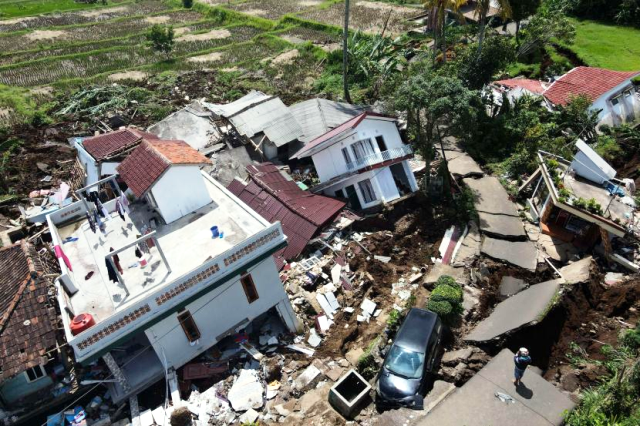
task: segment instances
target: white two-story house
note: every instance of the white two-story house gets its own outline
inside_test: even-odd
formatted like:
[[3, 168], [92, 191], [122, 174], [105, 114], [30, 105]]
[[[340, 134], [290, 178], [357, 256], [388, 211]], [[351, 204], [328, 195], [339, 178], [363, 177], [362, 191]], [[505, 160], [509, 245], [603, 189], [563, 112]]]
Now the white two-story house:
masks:
[[311, 157], [320, 181], [311, 191], [349, 200], [350, 207], [358, 210], [372, 208], [417, 191], [419, 187], [407, 161], [414, 155], [411, 146], [404, 144], [397, 127], [395, 118], [371, 112], [364, 112], [311, 141], [295, 154], [291, 159], [301, 159]]
[[[76, 361], [84, 365], [102, 358], [114, 379], [108, 385], [115, 402], [133, 395], [165, 376], [166, 370], [179, 368], [223, 339], [243, 330], [257, 317], [269, 312], [280, 317], [290, 331], [295, 332], [299, 324], [279, 277], [273, 255], [287, 244], [280, 223], [269, 223], [199, 168], [210, 160], [182, 141], [144, 140], [116, 169], [119, 174], [91, 184], [96, 186], [120, 177], [134, 194], [134, 200], [127, 202], [122, 194], [103, 204], [84, 198], [47, 216], [47, 220], [62, 273], [56, 280], [57, 296], [67, 341], [73, 349]], [[103, 207], [107, 217], [99, 217], [95, 206]]]

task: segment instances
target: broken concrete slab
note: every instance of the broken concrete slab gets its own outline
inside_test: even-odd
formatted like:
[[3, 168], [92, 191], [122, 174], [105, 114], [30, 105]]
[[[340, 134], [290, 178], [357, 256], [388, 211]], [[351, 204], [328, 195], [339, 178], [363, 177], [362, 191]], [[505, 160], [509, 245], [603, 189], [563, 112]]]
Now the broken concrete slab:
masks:
[[540, 234], [537, 243], [541, 250], [549, 256], [553, 260], [564, 263], [569, 261], [578, 257], [579, 250], [571, 243], [563, 241], [545, 234]]
[[528, 285], [524, 280], [513, 277], [508, 276], [504, 276], [501, 281], [499, 288], [499, 294], [501, 299], [505, 299], [518, 293], [526, 289]]
[[468, 262], [472, 262], [480, 254], [480, 250], [482, 238], [479, 232], [478, 226], [474, 220], [468, 223], [468, 230], [466, 234], [452, 260], [451, 264], [454, 266], [459, 265], [463, 265]]
[[357, 366], [358, 360], [364, 353], [364, 350], [361, 348], [355, 348], [346, 353], [345, 357], [348, 362], [353, 366]]
[[242, 369], [228, 393], [227, 398], [235, 411], [246, 411], [250, 409], [258, 409], [262, 407], [264, 402], [263, 397], [264, 389], [261, 383], [256, 370], [250, 370]]
[[259, 415], [259, 414], [256, 410], [250, 409], [240, 416], [239, 421], [242, 424], [251, 424], [256, 421]]
[[479, 221], [479, 226], [483, 233], [494, 236], [512, 239], [519, 238], [523, 239], [526, 238], [522, 220], [519, 217], [507, 215], [489, 213], [478, 211]]
[[559, 291], [563, 280], [558, 279], [536, 284], [498, 304], [489, 317], [477, 324], [471, 332], [464, 337], [464, 341], [477, 342], [485, 342], [501, 336], [506, 333], [511, 332], [529, 324], [542, 320], [546, 314]]
[[473, 349], [474, 348], [470, 347], [465, 348], [453, 351], [447, 352], [442, 356], [442, 364], [456, 364], [461, 361], [466, 361], [473, 353]]
[[[536, 374], [525, 374], [522, 386], [516, 387], [512, 384], [513, 368], [513, 353], [507, 349], [504, 349], [464, 385], [451, 394], [428, 414], [425, 419], [416, 423], [423, 426], [478, 426], [515, 424], [520, 426], [563, 425], [565, 411], [571, 411], [575, 405], [568, 397], [551, 384]], [[495, 396], [496, 391], [508, 395], [516, 402], [506, 404]]]
[[531, 271], [535, 271], [537, 267], [537, 248], [530, 241], [518, 242], [508, 241], [485, 237], [482, 246], [481, 252], [486, 255], [494, 259], [503, 261]]
[[294, 387], [298, 390], [302, 391], [310, 387], [315, 383], [319, 381], [323, 373], [314, 365], [310, 365], [294, 380]]
[[427, 394], [423, 401], [424, 410], [416, 410], [409, 408], [402, 408], [387, 410], [372, 419], [372, 424], [376, 426], [393, 426], [402, 425], [406, 426], [420, 424], [430, 411], [440, 403], [451, 393], [456, 389], [455, 385], [441, 380], [436, 380], [433, 385], [432, 389]]
[[458, 151], [445, 151], [449, 172], [453, 175], [457, 177], [482, 176], [485, 174], [475, 161], [466, 153]]
[[462, 180], [473, 192], [475, 196], [475, 205], [478, 212], [492, 213], [493, 214], [519, 217], [518, 213], [513, 202], [509, 198], [508, 194], [498, 179], [491, 176], [487, 176], [479, 179], [467, 178]]
[[583, 283], [588, 281], [590, 277], [590, 269], [592, 262], [592, 257], [590, 256], [585, 257], [585, 258], [562, 267], [559, 271], [566, 283], [571, 284]]
[[448, 275], [454, 278], [456, 282], [462, 285], [467, 285], [469, 281], [469, 277], [465, 268], [457, 268], [438, 262], [436, 262], [430, 269], [425, 279], [425, 284], [429, 285], [433, 285], [437, 281], [440, 276], [444, 275]]

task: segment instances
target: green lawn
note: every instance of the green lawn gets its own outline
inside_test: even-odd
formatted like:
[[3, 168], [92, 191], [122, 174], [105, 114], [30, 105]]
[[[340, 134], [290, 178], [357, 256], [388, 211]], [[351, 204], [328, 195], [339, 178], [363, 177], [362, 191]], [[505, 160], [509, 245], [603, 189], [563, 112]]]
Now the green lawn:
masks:
[[635, 71], [640, 70], [640, 29], [612, 25], [599, 22], [573, 19], [576, 29], [576, 36], [574, 44], [570, 47], [586, 65], [622, 71]]
[[59, 12], [73, 10], [104, 7], [100, 2], [93, 4], [81, 3], [77, 3], [73, 0], [28, 0], [24, 1], [4, 2], [0, 3], [0, 19], [22, 17], [53, 12]]

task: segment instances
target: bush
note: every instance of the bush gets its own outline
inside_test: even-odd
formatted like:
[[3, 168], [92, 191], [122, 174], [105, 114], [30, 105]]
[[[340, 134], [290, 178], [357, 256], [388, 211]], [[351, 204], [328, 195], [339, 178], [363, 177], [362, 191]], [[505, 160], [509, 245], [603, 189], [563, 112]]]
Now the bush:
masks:
[[193, 0], [182, 0], [183, 7], [188, 9], [192, 8], [193, 4]]
[[436, 313], [440, 318], [444, 319], [448, 318], [452, 315], [453, 311], [453, 307], [449, 302], [445, 301], [437, 301], [430, 299], [427, 304], [427, 309], [432, 312]]
[[626, 330], [623, 334], [621, 339], [621, 343], [626, 346], [630, 349], [636, 351], [640, 348], [640, 324], [638, 324], [635, 329], [630, 330]]
[[441, 285], [436, 287], [431, 294], [431, 300], [436, 301], [444, 301], [449, 302], [453, 306], [462, 302], [462, 290], [448, 285]]
[[436, 286], [447, 285], [447, 286], [460, 288], [459, 284], [456, 282], [454, 278], [448, 275], [441, 275], [436, 282]]

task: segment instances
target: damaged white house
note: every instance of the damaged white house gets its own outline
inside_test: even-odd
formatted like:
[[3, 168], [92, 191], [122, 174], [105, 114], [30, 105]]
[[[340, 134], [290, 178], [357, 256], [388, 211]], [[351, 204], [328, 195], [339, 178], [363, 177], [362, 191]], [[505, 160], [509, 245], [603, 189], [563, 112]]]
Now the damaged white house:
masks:
[[[47, 216], [47, 220], [62, 273], [56, 281], [57, 296], [67, 341], [74, 352], [76, 361], [89, 366], [102, 357], [114, 379], [108, 385], [115, 403], [135, 394], [166, 375], [166, 370], [176, 369], [213, 346], [222, 339], [243, 330], [257, 317], [269, 312], [279, 316], [289, 331], [296, 331], [298, 323], [276, 269], [272, 254], [286, 246], [286, 238], [279, 223], [271, 224], [199, 169], [209, 160], [183, 141], [148, 140], [142, 142], [117, 168], [118, 174], [95, 183], [101, 185], [120, 177], [134, 194], [129, 199], [118, 191], [115, 198], [103, 203], [84, 198]], [[82, 189], [75, 192], [80, 195], [87, 192]]]
[[371, 208], [395, 200], [418, 190], [418, 185], [407, 160], [413, 157], [412, 147], [403, 143], [397, 127], [395, 118], [371, 112], [364, 112], [311, 141], [295, 154], [291, 159], [302, 159], [311, 157], [320, 181], [311, 191], [349, 200], [350, 207], [358, 210]]

